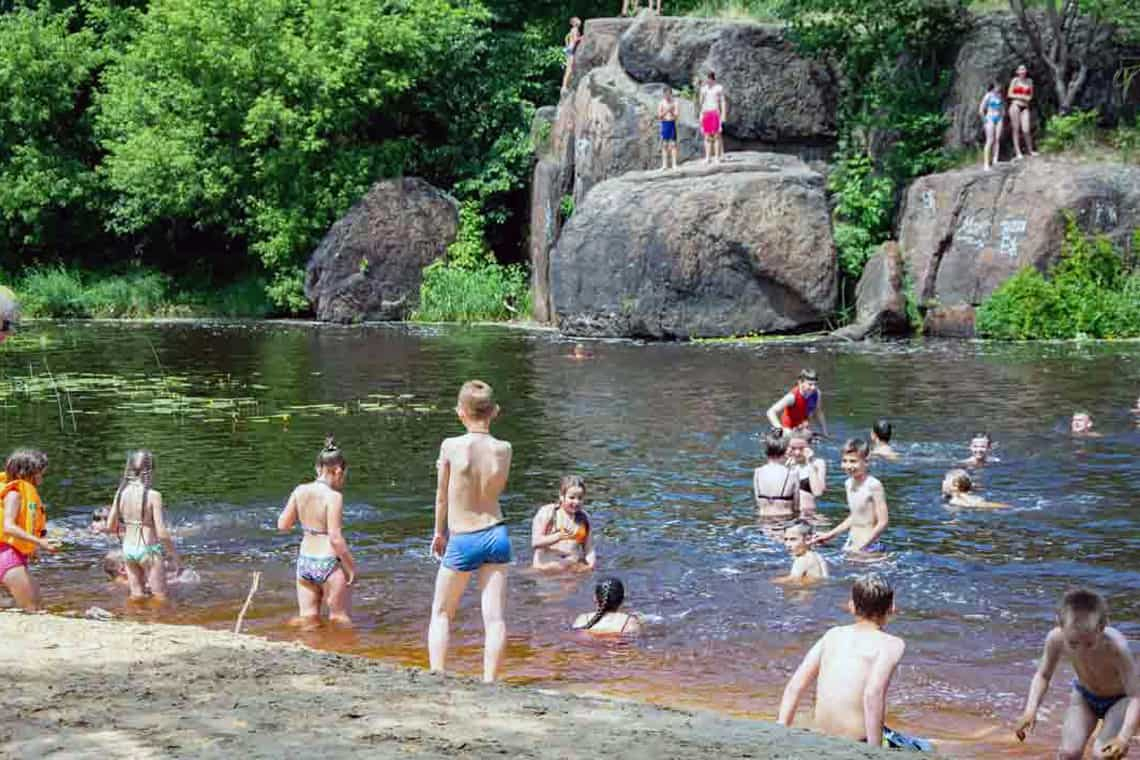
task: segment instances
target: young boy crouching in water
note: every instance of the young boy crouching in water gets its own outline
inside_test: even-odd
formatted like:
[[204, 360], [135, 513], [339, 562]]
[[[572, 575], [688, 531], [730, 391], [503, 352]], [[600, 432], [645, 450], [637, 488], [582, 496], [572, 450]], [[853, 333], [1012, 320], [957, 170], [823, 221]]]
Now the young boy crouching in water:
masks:
[[929, 743], [904, 736], [884, 726], [888, 686], [905, 650], [905, 641], [883, 631], [893, 608], [893, 589], [883, 577], [876, 573], [857, 578], [852, 588], [851, 609], [856, 618], [853, 624], [831, 628], [810, 650], [787, 685], [780, 704], [778, 723], [791, 727], [798, 704], [813, 682], [817, 682], [814, 715], [815, 728], [820, 732], [878, 746], [885, 743], [890, 746], [929, 750]]
[[1073, 682], [1069, 705], [1065, 713], [1060, 746], [1057, 753], [1058, 760], [1078, 760], [1083, 757], [1086, 744], [1100, 723], [1100, 730], [1095, 737], [1092, 757], [1113, 760], [1127, 756], [1129, 744], [1140, 722], [1140, 681], [1127, 638], [1108, 625], [1107, 605], [1101, 595], [1080, 588], [1066, 593], [1057, 614], [1057, 624], [1047, 636], [1042, 657], [1032, 683], [1024, 712], [1014, 731], [1022, 742], [1035, 725], [1037, 712], [1062, 654], [1070, 660], [1077, 677]]
[[810, 548], [809, 541], [813, 533], [813, 526], [808, 522], [801, 520], [786, 527], [784, 531], [784, 546], [793, 557], [793, 564], [787, 576], [774, 579], [775, 583], [806, 582], [829, 578], [827, 563], [819, 554]]

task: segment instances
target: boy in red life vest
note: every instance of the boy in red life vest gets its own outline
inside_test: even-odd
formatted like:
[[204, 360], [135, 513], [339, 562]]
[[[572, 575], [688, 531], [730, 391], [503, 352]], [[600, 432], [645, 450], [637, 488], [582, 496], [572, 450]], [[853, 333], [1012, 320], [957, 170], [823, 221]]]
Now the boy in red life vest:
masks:
[[828, 435], [825, 417], [823, 411], [821, 393], [818, 388], [818, 380], [816, 372], [810, 369], [803, 369], [799, 375], [797, 383], [789, 392], [767, 410], [767, 417], [773, 428], [781, 428], [787, 433], [801, 428], [814, 418], [818, 420], [824, 436]]
[[36, 487], [42, 484], [47, 468], [47, 456], [42, 452], [30, 450], [17, 450], [8, 457], [5, 466], [5, 481], [0, 489], [0, 500], [3, 506], [3, 521], [0, 530], [0, 580], [22, 609], [31, 613], [40, 608], [39, 587], [28, 571], [29, 560], [41, 549], [50, 552], [56, 552], [56, 546], [45, 538], [46, 528], [46, 513]]

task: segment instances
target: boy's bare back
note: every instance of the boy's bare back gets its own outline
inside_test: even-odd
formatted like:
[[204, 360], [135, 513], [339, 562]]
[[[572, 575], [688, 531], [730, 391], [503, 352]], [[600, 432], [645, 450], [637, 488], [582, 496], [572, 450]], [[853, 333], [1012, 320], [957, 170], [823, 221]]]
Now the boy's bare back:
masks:
[[[815, 705], [814, 719], [817, 730], [832, 735], [844, 737], [863, 742], [867, 735], [867, 722], [865, 716], [865, 695], [879, 694], [885, 707], [886, 690], [905, 649], [905, 643], [902, 639], [884, 632], [876, 627], [862, 623], [836, 627], [828, 631], [818, 643], [820, 662]], [[882, 715], [877, 717], [881, 728]]]
[[507, 483], [512, 455], [511, 443], [497, 439], [488, 433], [469, 433], [461, 436], [445, 439], [441, 445], [438, 465], [442, 479], [446, 476], [448, 529], [450, 533], [469, 533], [490, 527], [502, 521], [499, 498]]

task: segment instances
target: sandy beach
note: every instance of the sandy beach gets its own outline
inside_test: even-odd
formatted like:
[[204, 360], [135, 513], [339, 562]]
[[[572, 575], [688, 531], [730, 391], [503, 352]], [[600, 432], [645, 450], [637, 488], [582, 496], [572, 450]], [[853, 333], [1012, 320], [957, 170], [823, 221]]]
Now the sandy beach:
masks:
[[4, 702], [10, 717], [0, 727], [0, 756], [5, 758], [113, 756], [127, 758], [215, 757], [280, 758], [294, 751], [325, 758], [359, 756], [439, 758], [471, 757], [570, 758], [865, 758], [885, 753], [765, 723], [599, 698], [568, 695], [515, 686], [487, 686], [468, 679], [439, 677], [418, 669], [396, 667], [360, 657], [332, 654], [293, 644], [184, 626], [88, 620], [7, 612], [0, 614], [0, 635], [6, 643], [0, 655], [8, 686]]

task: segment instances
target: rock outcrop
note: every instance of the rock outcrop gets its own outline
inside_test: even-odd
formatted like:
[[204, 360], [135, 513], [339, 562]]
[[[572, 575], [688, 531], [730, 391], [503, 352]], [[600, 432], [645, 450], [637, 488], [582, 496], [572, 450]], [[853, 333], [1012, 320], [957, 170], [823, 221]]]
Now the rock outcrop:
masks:
[[854, 340], [861, 340], [867, 337], [896, 336], [907, 335], [910, 331], [904, 282], [904, 272], [902, 255], [897, 242], [888, 241], [867, 262], [856, 288], [856, 314], [853, 323], [835, 331], [834, 336]]
[[673, 339], [796, 330], [821, 323], [834, 308], [837, 296], [837, 271], [823, 177], [795, 158], [776, 154], [734, 154], [722, 165], [692, 163], [675, 172], [632, 172], [596, 185], [568, 221], [549, 257], [550, 296], [558, 326], [569, 334]]
[[993, 172], [971, 169], [920, 177], [908, 188], [899, 233], [906, 271], [912, 280], [919, 303], [927, 310], [926, 331], [935, 334], [969, 335], [972, 331], [972, 311], [1000, 285], [1026, 264], [1045, 271], [1060, 255], [1065, 229], [1065, 211], [1071, 211], [1084, 231], [1103, 233], [1125, 248], [1131, 244], [1132, 231], [1140, 226], [1140, 167], [1117, 164], [1089, 164], [1037, 157], [1013, 164], [1002, 164]]
[[420, 178], [403, 178], [377, 182], [349, 212], [332, 226], [311, 257], [306, 270], [305, 293], [320, 321], [404, 320], [418, 304], [422, 268], [445, 254], [447, 246], [455, 239], [458, 226], [458, 206], [452, 198]]

